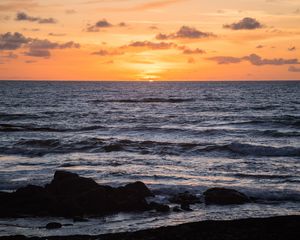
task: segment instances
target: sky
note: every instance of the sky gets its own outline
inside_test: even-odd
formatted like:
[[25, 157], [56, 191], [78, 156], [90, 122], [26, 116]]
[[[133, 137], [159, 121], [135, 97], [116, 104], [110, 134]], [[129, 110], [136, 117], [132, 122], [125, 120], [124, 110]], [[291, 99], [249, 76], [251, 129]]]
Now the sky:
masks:
[[116, 80], [145, 81], [168, 80], [300, 80], [300, 0], [294, 0], [129, 0], [0, 0], [0, 80]]

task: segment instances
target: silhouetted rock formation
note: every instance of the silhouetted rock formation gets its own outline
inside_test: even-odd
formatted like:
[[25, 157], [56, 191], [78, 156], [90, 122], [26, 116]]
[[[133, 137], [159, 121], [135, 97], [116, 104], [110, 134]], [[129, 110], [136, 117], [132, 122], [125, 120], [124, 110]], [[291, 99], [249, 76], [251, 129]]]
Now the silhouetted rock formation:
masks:
[[233, 189], [219, 188], [212, 188], [207, 190], [203, 193], [206, 205], [207, 204], [216, 204], [221, 205], [238, 204], [242, 204], [250, 202], [250, 201], [249, 197], [244, 194]]
[[153, 195], [143, 182], [138, 182], [132, 183], [123, 187], [115, 188], [108, 186], [103, 186], [98, 184], [92, 179], [78, 176], [77, 174], [64, 171], [56, 171], [52, 181], [44, 187], [29, 185], [12, 193], [0, 192], [0, 217], [37, 216], [53, 216], [74, 217], [86, 215], [100, 215], [124, 211], [124, 212], [149, 210], [150, 207], [145, 198]]

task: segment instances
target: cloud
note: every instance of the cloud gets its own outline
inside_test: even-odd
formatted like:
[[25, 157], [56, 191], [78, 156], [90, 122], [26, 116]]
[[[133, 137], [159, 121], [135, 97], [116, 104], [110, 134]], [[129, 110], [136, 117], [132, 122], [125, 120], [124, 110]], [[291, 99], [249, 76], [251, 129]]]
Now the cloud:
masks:
[[187, 62], [190, 64], [192, 64], [196, 62], [194, 58], [190, 57]]
[[268, 59], [264, 59], [261, 57], [255, 54], [251, 54], [251, 55], [245, 57], [242, 59], [249, 61], [251, 64], [259, 66], [264, 65], [277, 65], [294, 64], [299, 64], [299, 63], [298, 59], [294, 58], [295, 59], [286, 59], [280, 58]]
[[190, 49], [185, 46], [181, 47], [178, 48], [184, 51], [181, 52], [184, 54], [204, 54], [207, 53], [203, 50], [198, 48], [194, 49]]
[[160, 40], [173, 39], [199, 39], [203, 38], [214, 37], [215, 35], [211, 33], [205, 32], [200, 31], [195, 28], [186, 26], [182, 26], [178, 31], [174, 33], [168, 34], [158, 33], [160, 34], [156, 35], [156, 39]]
[[259, 22], [255, 19], [253, 18], [247, 17], [245, 18], [244, 18], [238, 22], [230, 24], [226, 24], [222, 26], [225, 28], [228, 28], [234, 30], [251, 30], [263, 28], [264, 26]]
[[47, 35], [57, 37], [66, 36], [66, 34], [62, 33], [52, 33], [52, 32]]
[[33, 57], [37, 57], [48, 58], [52, 55], [51, 54], [49, 50], [41, 49], [33, 49], [31, 47], [29, 51], [24, 53], [24, 55]]
[[295, 51], [296, 49], [296, 47], [294, 46], [289, 48], [288, 47], [288, 51]]
[[75, 14], [78, 12], [76, 10], [72, 9], [66, 9], [65, 12], [67, 14]]
[[110, 51], [102, 49], [96, 52], [93, 52], [92, 55], [106, 56], [121, 55], [125, 53], [118, 51], [113, 50], [115, 51]]
[[36, 22], [40, 24], [53, 24], [57, 23], [57, 20], [53, 18], [47, 18], [33, 17], [28, 15], [27, 13], [23, 12], [18, 12], [16, 17], [15, 20], [18, 21], [25, 21]]
[[255, 47], [258, 49], [264, 48], [264, 46], [263, 45], [259, 45]]
[[298, 68], [294, 66], [290, 66], [288, 69], [288, 71], [293, 72], [300, 72], [300, 68]]
[[164, 42], [159, 42], [141, 41], [135, 41], [137, 42], [133, 42], [125, 46], [121, 47], [122, 48], [127, 47], [131, 47], [148, 48], [154, 50], [171, 49], [169, 48], [176, 47], [176, 44], [172, 43]]
[[15, 50], [21, 47], [23, 46], [21, 45], [27, 44], [30, 40], [31, 39], [27, 38], [20, 33], [17, 32], [13, 33], [8, 32], [4, 34], [0, 34], [0, 50]]
[[15, 59], [18, 58], [18, 55], [17, 55], [12, 52], [10, 52], [6, 54], [1, 56], [1, 58], [11, 59]]
[[206, 58], [209, 60], [215, 61], [219, 64], [224, 64], [239, 63], [243, 60], [240, 58], [228, 56], [215, 56], [217, 57]]
[[102, 28], [108, 28], [114, 26], [105, 19], [101, 19], [103, 20], [100, 20], [93, 25], [87, 25], [86, 31], [89, 32], [97, 32]]
[[117, 25], [120, 27], [128, 27], [128, 23], [127, 25], [125, 22], [121, 22]]
[[32, 49], [58, 49], [75, 48], [80, 48], [80, 44], [76, 43], [72, 41], [71, 41], [64, 43], [61, 44], [56, 42], [52, 42], [46, 39], [42, 40], [38, 39], [33, 39], [27, 46]]
[[224, 64], [239, 63], [243, 61], [247, 61], [251, 63], [253, 65], [259, 66], [266, 65], [277, 65], [296, 64], [300, 64], [299, 60], [295, 58], [293, 59], [289, 59], [277, 58], [269, 59], [263, 58], [260, 56], [256, 54], [251, 54], [249, 55], [244, 57], [238, 58], [239, 57], [223, 56], [219, 56], [208, 58], [208, 60], [216, 61], [219, 64]]

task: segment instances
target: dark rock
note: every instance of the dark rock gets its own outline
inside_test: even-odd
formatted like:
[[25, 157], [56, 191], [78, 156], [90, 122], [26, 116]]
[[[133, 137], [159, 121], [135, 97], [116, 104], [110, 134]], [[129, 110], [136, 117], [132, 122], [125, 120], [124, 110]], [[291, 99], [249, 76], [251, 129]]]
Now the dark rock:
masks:
[[237, 204], [242, 204], [250, 202], [250, 199], [244, 194], [233, 189], [219, 188], [212, 188], [207, 190], [203, 193], [206, 205], [207, 204], [216, 204], [220, 205]]
[[63, 171], [57, 171], [52, 181], [44, 187], [30, 185], [19, 189], [15, 192], [11, 193], [0, 192], [0, 217], [36, 216], [59, 216], [73, 218], [78, 216], [91, 215], [100, 215], [120, 212], [143, 211], [149, 210], [148, 204], [145, 198], [153, 195], [144, 183], [140, 182], [131, 183], [123, 187], [115, 188], [97, 184], [93, 179], [82, 177], [74, 173]]
[[123, 187], [119, 188], [119, 190], [123, 191], [124, 194], [131, 195], [137, 195], [139, 197], [144, 197], [142, 198], [153, 196], [153, 194], [150, 190], [143, 182], [138, 181], [133, 183], [128, 184]]
[[46, 229], [50, 229], [49, 230], [53, 229], [57, 229], [62, 228], [62, 224], [57, 222], [51, 222], [46, 225]]
[[181, 207], [175, 206], [173, 209], [174, 212], [182, 212], [182, 209], [179, 208]]
[[158, 212], [168, 212], [170, 211], [170, 207], [168, 205], [160, 204], [155, 202], [151, 202], [149, 205], [149, 208], [152, 209], [156, 210]]
[[195, 195], [191, 194], [187, 191], [183, 193], [180, 193], [170, 198], [169, 200], [171, 203], [182, 204], [192, 204], [201, 203], [201, 199]]
[[54, 178], [49, 185], [48, 183], [45, 188], [50, 192], [56, 195], [77, 195], [80, 193], [86, 192], [96, 188], [99, 186], [94, 180], [90, 178], [80, 177], [79, 175], [65, 171], [60, 171], [60, 170], [55, 172]]
[[194, 211], [190, 208], [190, 204], [186, 203], [182, 203], [181, 205], [181, 209], [185, 211]]

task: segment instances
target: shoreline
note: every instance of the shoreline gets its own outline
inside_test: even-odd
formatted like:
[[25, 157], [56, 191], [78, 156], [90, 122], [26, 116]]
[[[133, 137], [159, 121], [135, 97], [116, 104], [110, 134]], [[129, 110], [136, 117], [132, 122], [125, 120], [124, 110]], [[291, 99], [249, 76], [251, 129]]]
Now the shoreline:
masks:
[[252, 218], [236, 220], [212, 220], [188, 223], [175, 226], [170, 226], [153, 229], [142, 230], [134, 232], [127, 232], [107, 234], [91, 236], [91, 235], [54, 236], [46, 237], [27, 237], [22, 235], [6, 236], [0, 237], [0, 239], [36, 240], [61, 240], [65, 239], [76, 240], [92, 240], [96, 239], [105, 240], [143, 240], [170, 239], [176, 240], [187, 239], [193, 240], [196, 239], [204, 239], [208, 240], [217, 239], [227, 240], [254, 239], [273, 239], [271, 240], [278, 239], [300, 239], [300, 215], [293, 215], [289, 216], [280, 216], [264, 218]]

